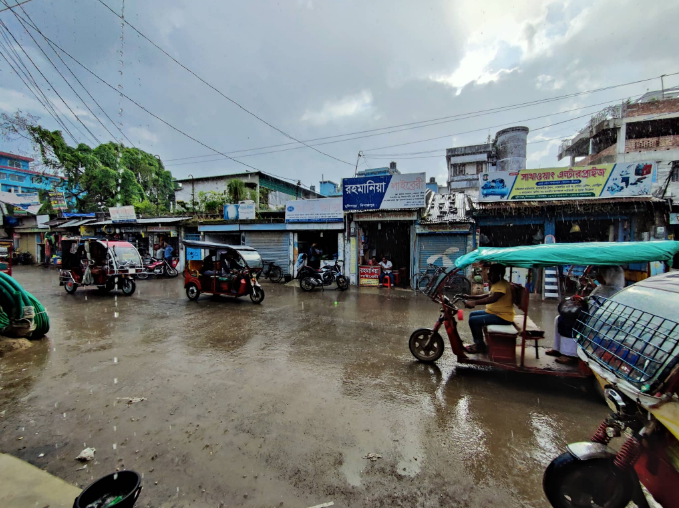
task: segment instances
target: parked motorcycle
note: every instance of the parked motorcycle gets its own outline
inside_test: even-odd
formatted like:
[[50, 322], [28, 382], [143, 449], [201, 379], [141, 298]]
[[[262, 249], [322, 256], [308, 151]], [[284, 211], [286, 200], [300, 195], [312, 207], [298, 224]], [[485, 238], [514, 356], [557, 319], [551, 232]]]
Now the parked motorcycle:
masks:
[[137, 278], [142, 280], [148, 279], [149, 275], [161, 276], [166, 275], [171, 278], [177, 277], [179, 273], [176, 267], [178, 263], [178, 258], [171, 258], [170, 262], [165, 258], [161, 259], [151, 258], [147, 262], [145, 259], [144, 268], [144, 272], [137, 274]]
[[342, 274], [342, 270], [339, 263], [336, 259], [334, 265], [326, 265], [321, 269], [317, 270], [309, 266], [304, 266], [299, 270], [298, 275], [300, 282], [300, 286], [303, 291], [313, 291], [314, 287], [319, 287], [323, 288], [336, 282], [338, 290], [343, 291], [349, 289], [349, 280]]
[[15, 264], [28, 265], [32, 264], [32, 260], [33, 258], [31, 254], [27, 252], [22, 252], [18, 250], [13, 252], [12, 258], [12, 262]]

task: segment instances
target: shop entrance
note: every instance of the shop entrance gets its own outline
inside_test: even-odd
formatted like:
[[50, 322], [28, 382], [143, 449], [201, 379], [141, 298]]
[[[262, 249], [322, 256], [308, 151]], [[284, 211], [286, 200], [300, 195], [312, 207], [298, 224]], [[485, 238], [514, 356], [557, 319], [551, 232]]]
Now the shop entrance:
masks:
[[332, 260], [335, 255], [338, 254], [338, 231], [327, 230], [325, 231], [299, 231], [297, 234], [297, 245], [299, 254], [304, 253], [308, 255], [310, 247], [316, 242], [318, 248], [322, 250], [323, 253], [321, 257], [322, 260]]
[[[562, 243], [597, 242], [607, 242], [611, 240], [611, 227], [618, 221], [610, 220], [576, 220], [574, 221], [557, 221], [555, 235], [557, 242]], [[618, 241], [617, 236], [617, 228], [613, 229], [614, 236], [613, 240]]]
[[405, 221], [386, 221], [378, 222], [360, 222], [359, 264], [367, 265], [371, 258], [375, 257], [379, 263], [384, 255], [392, 262], [393, 270], [401, 272], [406, 282], [410, 279], [411, 229], [412, 223]]
[[485, 247], [513, 247], [518, 246], [540, 244], [544, 242], [544, 238], [543, 234], [544, 228], [543, 224], [513, 225], [507, 224], [499, 226], [481, 226], [480, 246]]

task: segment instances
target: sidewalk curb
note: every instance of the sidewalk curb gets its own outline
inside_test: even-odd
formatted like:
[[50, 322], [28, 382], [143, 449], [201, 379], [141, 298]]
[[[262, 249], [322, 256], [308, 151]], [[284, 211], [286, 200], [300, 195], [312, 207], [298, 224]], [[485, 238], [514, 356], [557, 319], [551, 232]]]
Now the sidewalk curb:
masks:
[[41, 508], [47, 506], [51, 508], [72, 508], [75, 498], [81, 493], [80, 489], [26, 462], [7, 454], [0, 454], [0, 483], [3, 487], [0, 491], [0, 506], [16, 508]]

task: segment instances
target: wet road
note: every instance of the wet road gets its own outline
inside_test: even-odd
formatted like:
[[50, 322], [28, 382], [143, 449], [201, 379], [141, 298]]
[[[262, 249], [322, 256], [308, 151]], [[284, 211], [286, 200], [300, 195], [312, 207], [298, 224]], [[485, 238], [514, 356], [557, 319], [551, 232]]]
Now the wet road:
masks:
[[[138, 506], [286, 506], [303, 508], [334, 500], [335, 506], [548, 506], [541, 492], [542, 470], [567, 442], [587, 439], [607, 412], [605, 405], [579, 383], [457, 368], [449, 348], [435, 367], [413, 361], [406, 342], [413, 329], [434, 324], [438, 309], [423, 296], [401, 291], [369, 290], [304, 294], [299, 289], [265, 284], [266, 298], [260, 307], [246, 299], [231, 300], [202, 297], [197, 304], [186, 299], [180, 279], [140, 281], [132, 298], [80, 290], [72, 297], [57, 285], [54, 270], [19, 267], [14, 276], [48, 308], [52, 328], [47, 339], [0, 359], [0, 449], [80, 486], [119, 467], [144, 473], [144, 488]], [[83, 470], [75, 458], [86, 445], [96, 448], [96, 461]], [[374, 462], [362, 458], [370, 452], [383, 455]], [[130, 396], [147, 398], [132, 405], [125, 402]], [[551, 310], [544, 310], [544, 322], [550, 322]]]

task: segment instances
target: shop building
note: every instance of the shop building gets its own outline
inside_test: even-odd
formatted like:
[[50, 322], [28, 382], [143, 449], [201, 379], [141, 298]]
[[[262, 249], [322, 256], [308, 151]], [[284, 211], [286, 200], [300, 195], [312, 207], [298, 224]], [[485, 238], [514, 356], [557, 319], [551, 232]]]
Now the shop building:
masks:
[[395, 171], [390, 173], [343, 179], [343, 209], [346, 215], [347, 231], [349, 239], [345, 248], [345, 259], [348, 260], [346, 272], [352, 284], [367, 285], [376, 285], [374, 270], [369, 264], [372, 258], [379, 260], [384, 257], [391, 261], [397, 285], [408, 286], [417, 267], [414, 255], [415, 251], [415, 226], [426, 203], [426, 177], [424, 173], [400, 174], [394, 165], [386, 169]]
[[444, 267], [452, 267], [457, 258], [475, 249], [475, 225], [471, 213], [471, 203], [469, 197], [462, 192], [441, 195], [428, 192], [426, 209], [415, 225], [416, 240], [414, 249], [415, 263], [418, 272], [426, 271], [429, 264]]

